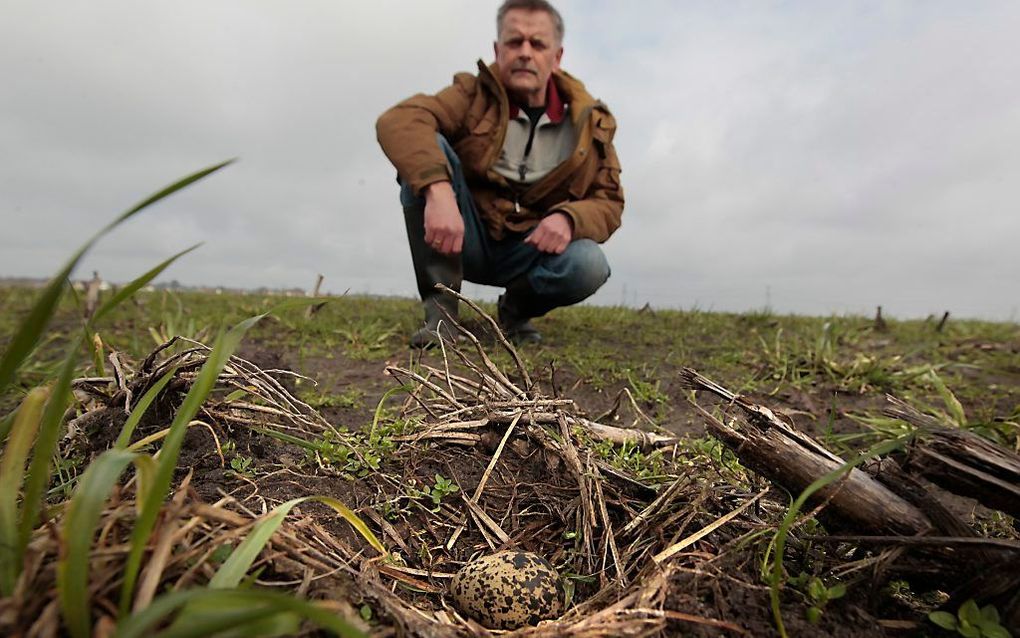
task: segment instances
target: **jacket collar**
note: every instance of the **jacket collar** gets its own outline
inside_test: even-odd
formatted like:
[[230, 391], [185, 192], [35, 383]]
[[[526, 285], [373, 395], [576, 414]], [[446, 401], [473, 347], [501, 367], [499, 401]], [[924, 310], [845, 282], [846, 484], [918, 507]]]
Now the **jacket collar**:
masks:
[[[564, 118], [566, 111], [566, 105], [560, 95], [552, 76], [550, 76], [547, 86], [546, 114], [552, 124], [559, 124]], [[520, 107], [511, 101], [509, 115], [511, 119], [516, 118], [520, 111]]]
[[[587, 91], [583, 83], [565, 71], [560, 70], [553, 73], [550, 79], [552, 90], [547, 100], [547, 114], [554, 123], [561, 121], [566, 114], [566, 105], [570, 105], [570, 112], [575, 120], [589, 108], [595, 104], [595, 100]], [[499, 71], [495, 63], [487, 65], [481, 60], [477, 60], [480, 74], [487, 77], [493, 83], [493, 90], [505, 100], [508, 100], [505, 90], [498, 78]], [[553, 92], [559, 101], [560, 112], [554, 118], [554, 113], [550, 111], [553, 104]], [[507, 102], [509, 117], [515, 117], [519, 111], [517, 106]]]

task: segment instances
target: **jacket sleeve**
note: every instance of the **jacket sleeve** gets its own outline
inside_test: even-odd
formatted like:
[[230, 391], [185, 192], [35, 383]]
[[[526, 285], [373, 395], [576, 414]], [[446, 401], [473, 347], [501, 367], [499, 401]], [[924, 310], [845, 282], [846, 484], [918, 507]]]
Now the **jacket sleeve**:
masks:
[[436, 134], [440, 133], [452, 141], [464, 126], [464, 119], [477, 88], [477, 79], [469, 74], [461, 73], [455, 76], [452, 84], [435, 95], [418, 94], [403, 101], [383, 113], [378, 119], [376, 125], [377, 139], [385, 154], [397, 170], [402, 181], [409, 184], [415, 193], [419, 194], [428, 184], [451, 179], [446, 158], [437, 141]]
[[616, 127], [615, 120], [607, 112], [604, 117], [593, 125], [593, 151], [598, 153], [599, 160], [594, 178], [584, 197], [574, 201], [567, 202], [555, 207], [554, 211], [563, 212], [571, 218], [574, 229], [574, 239], [588, 238], [600, 243], [604, 242], [619, 228], [624, 207], [624, 196], [620, 178], [621, 166], [612, 141]]

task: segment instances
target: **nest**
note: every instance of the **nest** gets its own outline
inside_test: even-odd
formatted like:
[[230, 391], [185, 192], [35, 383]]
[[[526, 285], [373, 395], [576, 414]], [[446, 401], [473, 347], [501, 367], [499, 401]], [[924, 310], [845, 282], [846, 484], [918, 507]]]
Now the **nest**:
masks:
[[[188, 473], [163, 508], [136, 594], [135, 610], [144, 608], [158, 592], [205, 585], [227, 547], [234, 546], [275, 502], [283, 483], [343, 499], [374, 531], [389, 551], [383, 556], [324, 508], [300, 506], [274, 535], [253, 569], [257, 584], [292, 591], [338, 612], [373, 635], [480, 636], [491, 632], [452, 607], [445, 594], [448, 581], [465, 561], [506, 548], [535, 552], [558, 566], [569, 602], [563, 617], [506, 634], [514, 636], [650, 636], [678, 623], [687, 634], [748, 633], [725, 615], [730, 610], [721, 596], [711, 605], [699, 593], [721, 581], [761, 595], [754, 557], [745, 547], [780, 519], [783, 509], [737, 463], [727, 463], [666, 433], [650, 431], [638, 405], [622, 394], [612, 414], [591, 418], [569, 398], [545, 395], [491, 318], [462, 298], [479, 312], [509, 356], [509, 372], [500, 368], [476, 336], [458, 325], [463, 339], [440, 347], [408, 368], [390, 366], [386, 371], [406, 389], [406, 400], [393, 415], [379, 414], [371, 432], [348, 432], [334, 426], [286, 389], [286, 370], [265, 370], [238, 357], [231, 358], [196, 424], [211, 432], [220, 464], [224, 463], [221, 441], [244, 428], [287, 450], [302, 440], [309, 463], [256, 478], [235, 477], [233, 492], [199, 485], [202, 477]], [[163, 428], [210, 351], [197, 342], [166, 343], [134, 369], [115, 355], [113, 378], [81, 379], [75, 386], [89, 410], [71, 423], [64, 453], [98, 444], [95, 436], [84, 436], [90, 421], [116, 422], [155, 381], [176, 365], [176, 374], [159, 399], [141, 436]], [[30, 627], [27, 636], [55, 635], [61, 626], [54, 588], [59, 516], [35, 533], [16, 596], [0, 601], [0, 630]], [[109, 627], [116, 613], [116, 597], [135, 513], [134, 486], [129, 480], [107, 505], [92, 556], [91, 598], [97, 627]], [[382, 459], [366, 453], [365, 444], [381, 427], [398, 423], [385, 439], [390, 448]], [[353, 456], [342, 466], [324, 452], [323, 440]], [[600, 422], [630, 410], [633, 427], [613, 427]], [[432, 499], [438, 474], [459, 486]], [[372, 622], [363, 622], [365, 604], [372, 610]], [[219, 498], [210, 503], [210, 489], [219, 490]]]

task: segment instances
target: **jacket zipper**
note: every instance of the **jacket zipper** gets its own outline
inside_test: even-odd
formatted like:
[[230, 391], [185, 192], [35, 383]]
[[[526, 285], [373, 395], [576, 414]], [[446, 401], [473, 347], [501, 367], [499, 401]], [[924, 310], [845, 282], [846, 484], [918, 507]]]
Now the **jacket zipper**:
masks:
[[[540, 118], [534, 121], [528, 113], [529, 127], [529, 136], [521, 162], [518, 168], [519, 181], [523, 186], [525, 181], [527, 172], [527, 161], [530, 155], [539, 125]], [[515, 197], [515, 212], [520, 215], [519, 193], [518, 189], [514, 187]]]
[[[561, 170], [554, 170], [530, 187], [529, 193], [533, 194], [537, 192], [542, 195], [530, 198], [536, 200], [547, 194], [548, 187], [540, 188], [554, 180], [553, 178], [559, 179], [559, 174], [564, 170], [564, 166], [576, 155], [581, 145], [585, 143], [586, 138], [582, 135], [583, 131], [578, 133], [578, 139], [577, 144], [568, 159], [557, 168]], [[581, 116], [578, 121], [582, 123], [582, 127], [586, 123], [591, 126], [590, 118], [595, 106], [600, 103], [596, 100], [594, 103], [583, 110]]]

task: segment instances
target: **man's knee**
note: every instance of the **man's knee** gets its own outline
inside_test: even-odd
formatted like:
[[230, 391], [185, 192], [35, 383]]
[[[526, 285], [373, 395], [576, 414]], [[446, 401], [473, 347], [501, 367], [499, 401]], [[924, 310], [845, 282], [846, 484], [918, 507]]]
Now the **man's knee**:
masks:
[[543, 265], [532, 272], [530, 279], [532, 285], [539, 294], [554, 297], [560, 300], [560, 305], [569, 305], [583, 300], [592, 295], [607, 281], [611, 271], [604, 253], [598, 243], [588, 239], [574, 240], [562, 254], [548, 259]]
[[566, 252], [570, 253], [570, 280], [573, 288], [585, 298], [597, 291], [608, 279], [611, 273], [607, 258], [598, 243], [589, 239], [583, 239], [572, 242]]

